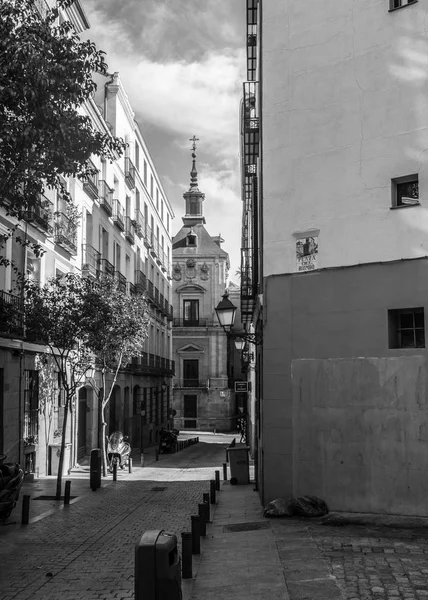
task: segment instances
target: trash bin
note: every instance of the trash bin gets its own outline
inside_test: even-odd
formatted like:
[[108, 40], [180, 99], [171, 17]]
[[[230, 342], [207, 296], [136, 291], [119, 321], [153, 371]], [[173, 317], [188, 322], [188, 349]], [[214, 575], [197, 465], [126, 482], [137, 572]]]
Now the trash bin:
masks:
[[[48, 475], [58, 475], [59, 463], [61, 444], [49, 444], [49, 452]], [[71, 443], [65, 443], [64, 455], [62, 473], [63, 477], [69, 473], [70, 465]]]
[[153, 530], [145, 532], [136, 546], [135, 551], [135, 600], [182, 600], [180, 560], [178, 554], [176, 536], [163, 530]]
[[231, 483], [244, 484], [249, 484], [249, 452], [250, 448], [247, 446], [234, 446], [228, 448], [229, 461], [231, 478], [230, 479]]
[[90, 463], [90, 486], [93, 492], [97, 490], [97, 489], [101, 487], [101, 449], [97, 448], [91, 450]]

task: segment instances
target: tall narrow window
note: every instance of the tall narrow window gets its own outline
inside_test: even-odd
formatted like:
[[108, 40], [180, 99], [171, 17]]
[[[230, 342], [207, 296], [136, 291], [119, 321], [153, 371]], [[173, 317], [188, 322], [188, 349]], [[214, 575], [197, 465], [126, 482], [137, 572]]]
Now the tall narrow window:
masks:
[[153, 200], [154, 192], [154, 182], [153, 177], [154, 176], [150, 175], [150, 195]]
[[199, 387], [199, 359], [183, 359], [183, 387]]
[[139, 170], [139, 161], [140, 151], [138, 143], [136, 141], [135, 146], [135, 165], [138, 170]]
[[199, 300], [195, 300], [183, 300], [183, 316], [184, 326], [197, 326], [199, 323]]
[[145, 186], [147, 187], [147, 163], [145, 159], [144, 158], [143, 171], [143, 181]]

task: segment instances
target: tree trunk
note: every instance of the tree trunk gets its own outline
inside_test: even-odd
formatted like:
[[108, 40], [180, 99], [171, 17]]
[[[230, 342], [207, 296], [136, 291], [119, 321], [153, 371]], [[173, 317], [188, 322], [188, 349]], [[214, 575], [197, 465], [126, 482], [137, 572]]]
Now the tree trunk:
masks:
[[60, 500], [61, 496], [62, 484], [62, 475], [64, 459], [65, 449], [65, 442], [67, 422], [69, 408], [69, 404], [70, 400], [69, 393], [67, 393], [66, 403], [64, 409], [64, 414], [62, 428], [62, 432], [60, 453], [58, 469], [57, 481], [56, 490], [56, 500]]
[[102, 443], [101, 447], [102, 459], [103, 472], [103, 476], [106, 477], [107, 473], [107, 466], [106, 443], [106, 423], [104, 418], [104, 414], [105, 406], [101, 405], [101, 431]]

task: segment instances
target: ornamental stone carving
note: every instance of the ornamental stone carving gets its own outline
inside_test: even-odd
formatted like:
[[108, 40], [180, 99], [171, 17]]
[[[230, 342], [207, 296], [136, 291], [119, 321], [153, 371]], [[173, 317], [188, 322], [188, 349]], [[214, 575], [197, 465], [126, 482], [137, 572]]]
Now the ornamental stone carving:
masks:
[[209, 276], [209, 268], [207, 264], [205, 262], [201, 267], [201, 279], [204, 280], [208, 280]]
[[173, 267], [173, 279], [177, 281], [181, 281], [182, 277], [181, 267], [179, 263], [175, 263], [175, 264]]
[[186, 277], [187, 279], [191, 279], [196, 278], [196, 262], [194, 259], [190, 258], [186, 261]]

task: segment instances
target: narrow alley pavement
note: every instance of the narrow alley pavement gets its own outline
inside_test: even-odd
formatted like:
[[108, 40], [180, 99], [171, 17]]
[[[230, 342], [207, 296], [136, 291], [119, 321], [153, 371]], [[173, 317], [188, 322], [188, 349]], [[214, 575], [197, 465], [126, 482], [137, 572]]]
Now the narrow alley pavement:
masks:
[[[48, 498], [55, 490], [55, 477], [26, 483], [23, 493], [32, 495], [29, 526], [20, 526], [20, 506], [13, 514], [8, 525], [0, 527], [0, 600], [126, 600], [134, 597], [134, 546], [146, 530], [164, 529], [177, 535], [181, 555], [181, 532], [190, 530], [190, 516], [198, 513], [198, 506], [216, 470], [220, 470], [225, 459], [225, 446], [231, 440], [212, 437], [214, 443], [200, 442], [172, 455], [160, 455], [156, 462], [153, 451], [146, 454], [144, 467], [139, 466], [135, 455], [132, 474], [119, 470], [117, 483], [107, 479], [96, 493], [89, 489], [89, 470], [84, 466], [66, 478], [72, 481], [72, 500], [69, 508]], [[193, 579], [182, 580], [183, 600], [310, 600], [423, 600], [428, 597], [428, 518], [366, 516], [358, 523], [358, 515], [329, 514], [330, 525], [326, 525], [323, 519], [286, 518], [265, 519], [254, 484], [233, 486], [222, 480], [216, 506], [211, 506], [212, 523], [208, 524], [206, 537], [201, 539], [201, 555], [193, 558]]]
[[153, 452], [146, 454], [145, 467], [134, 465], [132, 474], [118, 470], [118, 481], [106, 480], [98, 491], [92, 492], [89, 486], [89, 471], [86, 467], [66, 478], [71, 480], [71, 496], [78, 495], [67, 508], [51, 499], [35, 499], [54, 495], [56, 478], [40, 479], [32, 483], [26, 483], [21, 495], [31, 494], [30, 525], [20, 526], [20, 504], [9, 519], [10, 525], [0, 526], [0, 600], [81, 600], [134, 598], [134, 546], [146, 530], [163, 529], [176, 534], [180, 545], [182, 531], [190, 531], [190, 516], [198, 513], [198, 503], [202, 503], [202, 493], [209, 491], [208, 479], [213, 479], [215, 470], [220, 468], [225, 459], [225, 445], [198, 443], [172, 455], [160, 455], [156, 462]]

